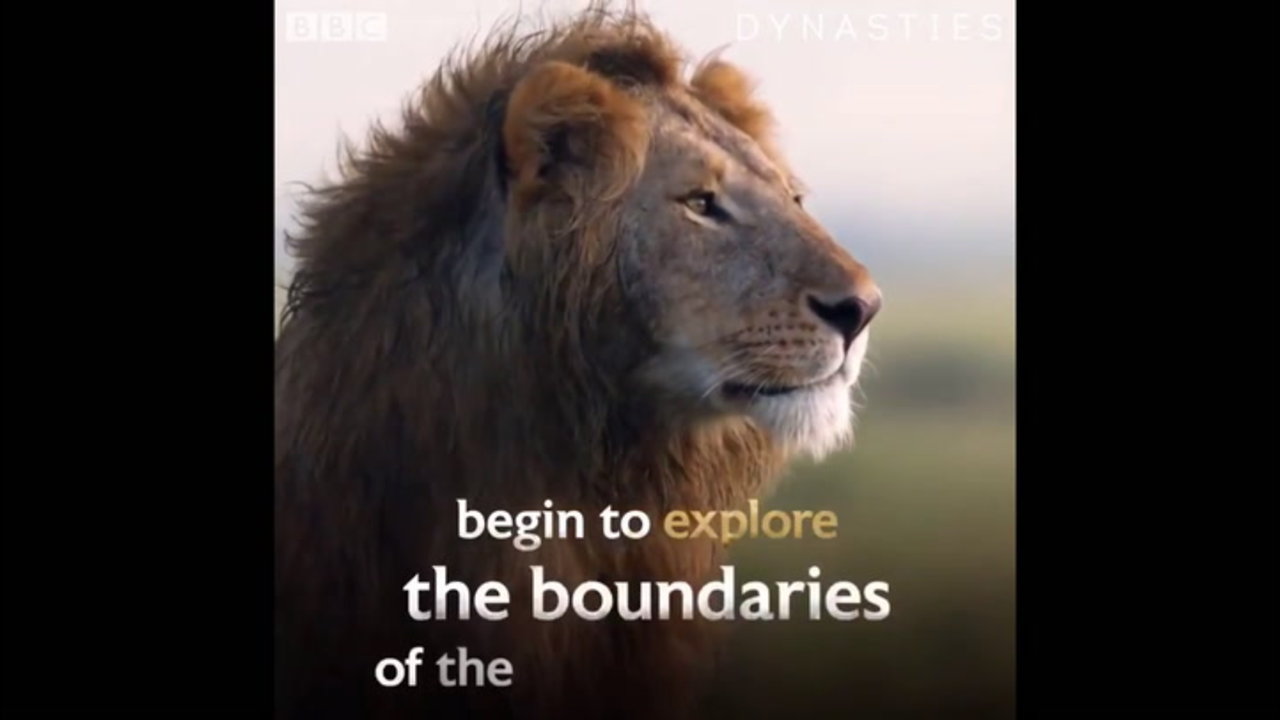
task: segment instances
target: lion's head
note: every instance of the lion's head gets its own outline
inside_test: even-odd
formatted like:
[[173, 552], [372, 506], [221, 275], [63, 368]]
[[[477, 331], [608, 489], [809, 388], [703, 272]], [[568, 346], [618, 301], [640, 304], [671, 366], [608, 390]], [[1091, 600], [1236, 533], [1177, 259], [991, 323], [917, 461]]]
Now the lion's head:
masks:
[[[404, 133], [376, 130], [367, 153], [351, 155], [346, 181], [320, 191], [309, 209], [310, 235], [297, 244], [301, 262], [290, 308], [327, 306], [353, 323], [370, 322], [377, 300], [412, 302], [417, 297], [451, 311], [401, 319], [406, 323], [454, 321], [461, 332], [449, 339], [461, 364], [478, 380], [530, 369], [536, 380], [558, 386], [550, 393], [648, 399], [644, 407], [664, 418], [692, 422], [717, 417], [750, 417], [783, 449], [822, 454], [850, 435], [852, 393], [867, 347], [868, 325], [880, 306], [880, 293], [870, 276], [803, 207], [800, 185], [770, 139], [772, 119], [739, 69], [713, 57], [682, 78], [682, 59], [669, 40], [640, 16], [588, 12], [573, 23], [530, 37], [498, 33], [481, 51], [446, 64], [406, 113]], [[436, 287], [414, 287], [407, 274]], [[421, 373], [445, 371], [438, 363]]]
[[[560, 296], [552, 306], [575, 317], [594, 317], [608, 339], [598, 353], [613, 357], [631, 392], [652, 394], [661, 412], [697, 420], [717, 416], [746, 416], [771, 433], [782, 448], [820, 455], [847, 437], [851, 423], [851, 386], [856, 382], [867, 346], [867, 327], [880, 306], [880, 293], [870, 276], [803, 207], [801, 185], [771, 143], [769, 113], [752, 98], [748, 81], [736, 67], [715, 59], [701, 64], [685, 82], [669, 47], [652, 33], [619, 37], [575, 55], [556, 52], [530, 64], [503, 103], [500, 160], [505, 227], [504, 252], [487, 260], [533, 278], [531, 286]], [[591, 292], [548, 284], [575, 284], [574, 272], [597, 270]], [[602, 314], [582, 304], [598, 303], [614, 315]]]

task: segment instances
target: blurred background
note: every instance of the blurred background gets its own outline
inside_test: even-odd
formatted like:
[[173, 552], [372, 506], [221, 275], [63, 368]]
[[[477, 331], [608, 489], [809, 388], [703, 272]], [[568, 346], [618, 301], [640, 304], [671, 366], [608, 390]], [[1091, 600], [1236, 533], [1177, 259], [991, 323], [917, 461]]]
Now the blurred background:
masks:
[[[733, 554], [739, 579], [802, 580], [809, 565], [820, 565], [823, 580], [888, 581], [893, 612], [885, 621], [735, 623], [713, 705], [718, 717], [785, 717], [834, 711], [867, 717], [1013, 717], [1014, 661], [1014, 6], [1010, 0], [642, 0], [638, 3], [696, 58], [717, 49], [760, 81], [759, 92], [779, 119], [781, 146], [812, 192], [805, 203], [845, 246], [872, 270], [885, 294], [885, 307], [873, 328], [855, 448], [820, 463], [795, 466], [767, 507], [835, 510], [840, 520], [837, 540], [741, 541]], [[580, 2], [278, 0], [276, 59], [276, 220], [277, 306], [292, 268], [281, 239], [293, 222], [297, 182], [316, 182], [333, 173], [341, 134], [359, 139], [374, 117], [393, 123], [401, 104], [455, 43], [483, 34], [497, 21], [518, 13], [554, 16], [585, 6]], [[380, 12], [360, 37], [325, 36], [307, 12]]]

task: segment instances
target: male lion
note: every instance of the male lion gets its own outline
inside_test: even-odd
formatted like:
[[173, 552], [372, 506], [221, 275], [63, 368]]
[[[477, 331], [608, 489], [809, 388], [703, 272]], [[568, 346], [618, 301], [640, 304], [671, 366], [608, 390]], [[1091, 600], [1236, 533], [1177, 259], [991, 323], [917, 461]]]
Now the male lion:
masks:
[[[591, 528], [585, 540], [550, 540], [529, 553], [506, 541], [457, 539], [457, 498], [485, 511], [575, 507], [590, 519], [606, 506], [660, 517], [670, 509], [733, 510], [764, 490], [788, 456], [823, 455], [851, 435], [851, 398], [881, 295], [868, 274], [803, 209], [797, 182], [768, 138], [769, 118], [736, 68], [716, 59], [701, 63], [686, 81], [679, 52], [643, 15], [594, 8], [566, 23], [525, 35], [513, 27], [445, 63], [406, 111], [402, 130], [374, 129], [367, 150], [351, 153], [341, 181], [315, 191], [293, 243], [299, 262], [276, 347], [277, 704], [281, 714], [298, 718], [440, 716], [673, 717], [691, 708], [710, 649], [705, 622], [530, 619], [530, 565], [571, 587], [583, 581], [702, 580], [715, 570], [724, 549], [712, 540], [671, 541], [658, 529], [642, 541], [606, 539]], [[511, 588], [511, 615], [503, 621], [408, 618], [402, 586], [416, 574], [429, 579], [434, 564], [471, 586], [498, 579]], [[463, 645], [471, 657], [510, 659], [515, 681], [506, 688], [440, 688], [432, 660]], [[417, 687], [383, 687], [374, 680], [379, 659], [405, 657], [417, 645], [426, 649]]]

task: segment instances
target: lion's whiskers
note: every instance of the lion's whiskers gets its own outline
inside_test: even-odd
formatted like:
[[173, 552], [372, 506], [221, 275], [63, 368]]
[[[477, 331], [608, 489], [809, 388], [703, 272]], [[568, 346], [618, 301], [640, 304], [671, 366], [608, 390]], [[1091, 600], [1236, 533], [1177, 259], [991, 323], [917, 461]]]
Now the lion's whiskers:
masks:
[[722, 365], [714, 372], [706, 390], [700, 395], [699, 400], [704, 400], [726, 380], [742, 370], [747, 369], [747, 366], [740, 362], [746, 355], [750, 354], [751, 348], [741, 347], [730, 352], [722, 361]]

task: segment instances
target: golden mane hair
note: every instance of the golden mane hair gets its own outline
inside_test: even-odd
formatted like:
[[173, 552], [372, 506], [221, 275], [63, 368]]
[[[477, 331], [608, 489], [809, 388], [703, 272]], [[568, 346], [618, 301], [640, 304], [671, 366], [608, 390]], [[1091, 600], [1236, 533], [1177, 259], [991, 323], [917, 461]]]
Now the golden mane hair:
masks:
[[[601, 508], [642, 509], [655, 518], [671, 508], [722, 509], [741, 506], [778, 472], [782, 458], [765, 434], [743, 419], [686, 429], [669, 423], [625, 383], [642, 321], [623, 300], [614, 266], [614, 203], [640, 172], [648, 130], [641, 107], [625, 89], [681, 85], [684, 61], [671, 42], [639, 13], [593, 7], [568, 22], [529, 32], [514, 23], [491, 35], [477, 50], [452, 53], [404, 110], [399, 129], [375, 126], [362, 150], [348, 145], [339, 180], [312, 190], [290, 244], [298, 260], [276, 345], [275, 468], [277, 703], [283, 717], [402, 717], [415, 708], [436, 718], [463, 711], [495, 716], [670, 717], [689, 705], [708, 655], [708, 629], [698, 622], [530, 621], [515, 609], [528, 608], [528, 566], [539, 563], [557, 580], [701, 580], [714, 570], [723, 549], [711, 541], [667, 541], [658, 527], [645, 541], [550, 541], [528, 554], [496, 541], [460, 541], [455, 533], [456, 498], [483, 510], [541, 508], [544, 498], [593, 518]], [[400, 657], [419, 644], [430, 658], [464, 644], [473, 656], [511, 658], [517, 682], [497, 692], [378, 687], [372, 671], [381, 657]], [[465, 583], [502, 580], [512, 589], [512, 616], [502, 623], [411, 622], [405, 614], [403, 584], [440, 563]], [[766, 132], [765, 113], [751, 101], [742, 77], [719, 62], [708, 66], [685, 88], [750, 134]]]

